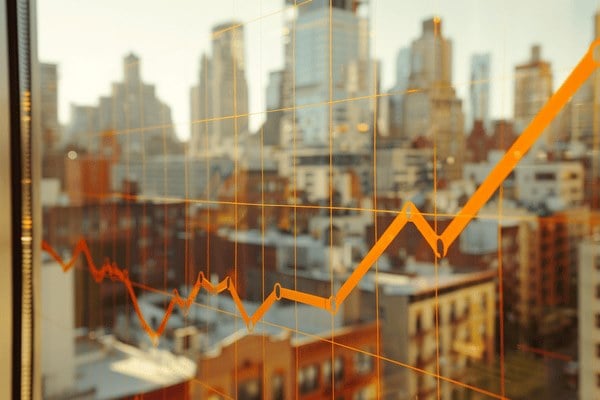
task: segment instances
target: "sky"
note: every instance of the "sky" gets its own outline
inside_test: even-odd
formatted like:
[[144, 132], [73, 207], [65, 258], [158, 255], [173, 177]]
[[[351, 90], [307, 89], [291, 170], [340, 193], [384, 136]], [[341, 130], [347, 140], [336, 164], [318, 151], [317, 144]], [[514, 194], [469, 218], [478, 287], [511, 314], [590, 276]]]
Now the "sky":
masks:
[[[189, 138], [189, 89], [198, 81], [199, 59], [203, 52], [210, 53], [211, 26], [225, 21], [236, 20], [244, 23], [246, 70], [250, 93], [250, 127], [256, 129], [264, 119], [265, 93], [269, 72], [283, 67], [283, 21], [290, 8], [281, 0], [106, 0], [99, 1], [55, 0], [38, 0], [38, 52], [40, 61], [57, 63], [59, 70], [59, 119], [64, 124], [68, 124], [71, 104], [95, 105], [101, 95], [110, 95], [111, 82], [122, 80], [124, 56], [133, 51], [141, 58], [141, 74], [144, 81], [155, 85], [158, 96], [171, 107], [176, 132], [181, 139]], [[491, 79], [491, 114], [493, 118], [513, 117], [512, 100], [514, 66], [529, 60], [531, 44], [538, 43], [542, 45], [542, 57], [553, 64], [555, 90], [587, 50], [593, 35], [593, 15], [600, 7], [599, 0], [370, 0], [371, 54], [382, 63], [382, 91], [394, 85], [396, 55], [400, 48], [407, 46], [421, 34], [421, 23], [423, 19], [438, 15], [442, 20], [442, 34], [453, 41], [453, 82], [466, 107], [468, 103], [469, 60], [473, 53], [489, 52], [492, 58]]]

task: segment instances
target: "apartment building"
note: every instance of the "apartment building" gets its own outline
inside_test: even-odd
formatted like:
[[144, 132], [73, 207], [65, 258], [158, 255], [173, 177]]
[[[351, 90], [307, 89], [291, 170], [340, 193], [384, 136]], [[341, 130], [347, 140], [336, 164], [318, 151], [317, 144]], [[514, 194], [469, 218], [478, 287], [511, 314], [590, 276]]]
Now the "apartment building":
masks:
[[[475, 377], [466, 375], [466, 369], [473, 361], [491, 363], [494, 356], [495, 314], [496, 299], [494, 278], [497, 271], [490, 270], [481, 272], [459, 273], [447, 265], [436, 266], [428, 263], [415, 263], [407, 267], [406, 275], [384, 273], [370, 274], [361, 286], [361, 312], [365, 318], [375, 318], [374, 311], [378, 310], [378, 318], [381, 324], [381, 353], [388, 360], [396, 360], [398, 363], [382, 362], [382, 372], [386, 390], [385, 399], [437, 399], [438, 380], [435, 375], [438, 368], [441, 375], [459, 381], [474, 384]], [[443, 380], [440, 389], [441, 397], [450, 399], [466, 390]]]
[[578, 295], [579, 307], [579, 400], [587, 399], [600, 398], [600, 239], [595, 236], [582, 242], [579, 247]]
[[375, 357], [378, 329], [375, 323], [339, 327], [332, 331], [316, 335], [282, 333], [275, 335], [251, 334], [241, 331], [225, 338], [215, 350], [202, 356], [198, 362], [197, 379], [203, 384], [192, 384], [191, 399], [214, 399], [237, 398], [241, 400], [253, 400], [266, 399], [271, 400], [293, 399], [308, 400], [330, 398], [359, 399], [369, 399], [376, 398], [378, 388]]

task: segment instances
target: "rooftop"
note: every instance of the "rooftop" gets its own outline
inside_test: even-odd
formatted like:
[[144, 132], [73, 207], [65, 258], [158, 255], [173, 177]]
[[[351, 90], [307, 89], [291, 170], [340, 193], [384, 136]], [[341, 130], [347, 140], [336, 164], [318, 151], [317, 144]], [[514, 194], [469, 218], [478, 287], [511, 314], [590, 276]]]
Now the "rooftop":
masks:
[[87, 350], [85, 355], [78, 351], [77, 382], [79, 390], [86, 390], [95, 387], [95, 398], [100, 400], [118, 398], [151, 391], [185, 382], [193, 378], [196, 372], [196, 363], [184, 357], [174, 355], [166, 351], [152, 348], [146, 351], [115, 340], [113, 336], [105, 336], [96, 340], [89, 339], [76, 342], [78, 347], [83, 345]]
[[406, 268], [407, 274], [397, 274], [382, 272], [369, 272], [359, 285], [361, 289], [368, 291], [374, 291], [376, 287], [382, 288], [385, 295], [403, 295], [408, 296], [419, 295], [433, 292], [436, 290], [447, 289], [472, 283], [473, 284], [486, 280], [492, 280], [496, 275], [496, 271], [492, 270], [465, 272], [460, 268], [454, 268], [447, 265], [441, 264], [437, 266], [431, 263], [419, 262], [413, 262]]

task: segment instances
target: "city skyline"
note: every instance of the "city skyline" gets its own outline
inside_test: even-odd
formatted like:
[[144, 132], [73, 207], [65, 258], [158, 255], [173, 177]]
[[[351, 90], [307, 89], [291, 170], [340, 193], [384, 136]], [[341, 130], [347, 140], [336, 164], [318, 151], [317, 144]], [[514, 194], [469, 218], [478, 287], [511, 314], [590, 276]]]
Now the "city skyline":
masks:
[[[595, 54], [600, 42], [600, 11], [564, 2], [545, 8], [512, 0], [482, 6], [474, 0], [407, 4], [399, 1], [307, 0], [282, 12], [282, 7], [301, 0], [225, 0], [217, 9], [191, 1], [185, 11], [156, 0], [142, 4], [132, 0], [111, 10], [113, 19], [105, 19], [106, 4], [85, 10], [97, 20], [76, 19], [77, 4], [68, 10], [69, 20], [83, 25], [79, 36], [76, 24], [59, 29], [71, 33], [65, 69], [40, 53], [42, 109], [42, 261], [47, 273], [43, 313], [56, 327], [43, 326], [42, 389], [47, 396], [94, 390], [99, 398], [119, 398], [118, 391], [185, 399], [233, 397], [241, 400], [338, 398], [429, 399], [439, 398], [588, 399], [600, 390], [597, 371], [590, 367], [571, 373], [559, 362], [584, 361], [582, 346], [598, 361], [600, 314], [581, 305], [582, 296], [600, 296], [600, 284], [581, 285], [583, 268], [596, 275], [598, 242], [583, 256], [581, 243], [600, 231], [600, 186], [598, 150], [600, 75]], [[140, 357], [146, 349], [161, 350], [190, 368], [172, 384], [140, 387], [119, 378], [130, 375], [107, 347], [125, 351], [125, 344]], [[59, 96], [77, 101], [64, 148], [55, 144]], [[592, 338], [576, 328], [581, 320], [594, 321], [594, 329]], [[98, 343], [104, 355], [92, 361], [88, 342]], [[61, 80], [79, 83], [77, 91], [64, 90]], [[188, 130], [192, 131], [186, 146], [174, 139]], [[109, 386], [118, 390], [111, 397], [100, 393]], [[120, 61], [120, 69], [110, 72], [113, 58]], [[264, 118], [264, 135], [253, 135]], [[54, 356], [64, 347], [67, 358]]]
[[[176, 133], [180, 139], [189, 139], [189, 89], [195, 83], [201, 54], [209, 51], [211, 28], [218, 23], [233, 18], [243, 21], [248, 44], [245, 49], [249, 91], [250, 129], [255, 132], [264, 119], [266, 89], [269, 73], [283, 67], [283, 1], [231, 2], [231, 12], [223, 5], [208, 16], [201, 4], [191, 2], [186, 9], [199, 11], [182, 13], [157, 1], [142, 5], [134, 2], [118, 5], [123, 11], [115, 21], [114, 9], [103, 4], [94, 9], [65, 0], [69, 7], [48, 7], [42, 0], [38, 18], [40, 22], [39, 60], [58, 63], [59, 119], [64, 125], [69, 121], [69, 104], [94, 105], [99, 97], [108, 93], [111, 82], [120, 80], [120, 58], [133, 50], [142, 60], [142, 79], [156, 85], [158, 95], [172, 107]], [[432, 3], [404, 5], [400, 3], [380, 1], [371, 3], [371, 56], [382, 62], [381, 91], [387, 91], [395, 82], [395, 60], [398, 50], [418, 37], [422, 20], [438, 14], [444, 22], [445, 35], [453, 42], [453, 83], [468, 115], [469, 63], [471, 55], [476, 52], [488, 52], [492, 55], [490, 118], [512, 117], [513, 67], [527, 60], [530, 46], [535, 43], [541, 44], [543, 57], [552, 64], [555, 84], [562, 81], [592, 40], [593, 16], [600, 2], [591, 0], [576, 5], [564, 3], [540, 11], [533, 5], [519, 3], [518, 14], [513, 13], [517, 1], [499, 2], [482, 7], [473, 1], [464, 0], [453, 6]], [[157, 30], [149, 35], [143, 21], [155, 24], [144, 17], [164, 15], [164, 30]], [[112, 23], [123, 22], [124, 30], [106, 31], [109, 13]], [[73, 37], [74, 20], [87, 28]], [[129, 27], [126, 20], [134, 13], [140, 17]], [[70, 13], [53, 14], [58, 10], [70, 9]], [[61, 18], [68, 18], [71, 23], [61, 24]], [[79, 52], [68, 54], [71, 48], [79, 48]], [[144, 36], [139, 36], [140, 28], [144, 29]], [[486, 34], [479, 33], [483, 26]], [[63, 46], [65, 41], [73, 46]], [[111, 51], [100, 50], [103, 46]]]

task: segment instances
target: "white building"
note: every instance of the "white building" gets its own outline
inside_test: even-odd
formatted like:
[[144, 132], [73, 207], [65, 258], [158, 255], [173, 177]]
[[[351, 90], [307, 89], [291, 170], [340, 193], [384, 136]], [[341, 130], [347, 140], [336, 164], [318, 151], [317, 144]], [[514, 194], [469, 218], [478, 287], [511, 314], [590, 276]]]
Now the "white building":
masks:
[[515, 169], [515, 189], [516, 199], [528, 205], [533, 206], [540, 204], [546, 204], [553, 212], [567, 207], [579, 205], [584, 201], [584, 175], [583, 166], [577, 162], [536, 162], [536, 163], [521, 165]]
[[579, 330], [579, 399], [583, 400], [600, 398], [600, 241], [596, 237], [581, 243], [579, 250], [578, 284]]
[[420, 188], [429, 187], [433, 180], [433, 149], [429, 148], [418, 149], [402, 147], [389, 147], [377, 149], [377, 194], [381, 196], [386, 194], [392, 196], [405, 193]]
[[280, 174], [289, 178], [298, 192], [303, 192], [308, 202], [312, 203], [328, 200], [332, 191], [336, 199], [333, 205], [356, 205], [363, 195], [371, 192], [373, 179], [371, 155], [368, 149], [360, 151], [341, 151], [330, 153], [327, 147], [315, 148], [308, 148], [304, 147], [291, 152], [282, 153], [279, 170]]
[[44, 398], [60, 398], [65, 397], [75, 392], [76, 365], [75, 358], [75, 321], [73, 273], [64, 273], [60, 265], [53, 260], [43, 262], [40, 269], [41, 277], [41, 317], [41, 369], [43, 393]]
[[[528, 157], [523, 160], [503, 182], [504, 196], [517, 201], [528, 207], [546, 206], [551, 211], [558, 211], [582, 204], [584, 197], [584, 172], [582, 164], [578, 162], [556, 161], [540, 161]], [[490, 173], [504, 155], [503, 151], [491, 151], [488, 156], [488, 162], [464, 164], [463, 177], [477, 185], [486, 180]]]

